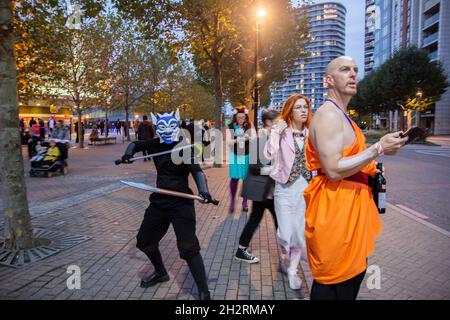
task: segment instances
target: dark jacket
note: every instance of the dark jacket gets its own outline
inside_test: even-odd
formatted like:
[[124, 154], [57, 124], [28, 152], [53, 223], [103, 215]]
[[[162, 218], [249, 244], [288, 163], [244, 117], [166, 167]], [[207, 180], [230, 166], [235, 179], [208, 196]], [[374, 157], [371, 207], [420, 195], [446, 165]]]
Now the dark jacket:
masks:
[[154, 130], [153, 123], [147, 120], [144, 120], [144, 121], [140, 123], [138, 130], [138, 140], [149, 140], [154, 138], [155, 134]]
[[[255, 201], [261, 202], [266, 200], [270, 192], [274, 189], [275, 181], [268, 175], [261, 175], [261, 168], [265, 166], [262, 163], [261, 159], [258, 157], [256, 164], [251, 158], [247, 176], [243, 183], [242, 194], [240, 195], [244, 198]], [[258, 145], [268, 140], [265, 138], [261, 139], [258, 139]], [[260, 150], [264, 150], [264, 146], [260, 146]], [[267, 163], [266, 159], [264, 159], [263, 163]]]

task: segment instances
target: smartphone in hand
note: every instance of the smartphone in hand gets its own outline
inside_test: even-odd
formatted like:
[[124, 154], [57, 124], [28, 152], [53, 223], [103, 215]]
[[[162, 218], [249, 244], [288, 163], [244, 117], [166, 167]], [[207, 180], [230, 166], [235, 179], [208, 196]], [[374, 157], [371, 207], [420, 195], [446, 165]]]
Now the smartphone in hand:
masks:
[[411, 127], [411, 128], [407, 130], [407, 131], [400, 134], [400, 136], [401, 138], [408, 137], [408, 139], [405, 145], [410, 143], [417, 138], [424, 136], [426, 132], [422, 128], [418, 127]]

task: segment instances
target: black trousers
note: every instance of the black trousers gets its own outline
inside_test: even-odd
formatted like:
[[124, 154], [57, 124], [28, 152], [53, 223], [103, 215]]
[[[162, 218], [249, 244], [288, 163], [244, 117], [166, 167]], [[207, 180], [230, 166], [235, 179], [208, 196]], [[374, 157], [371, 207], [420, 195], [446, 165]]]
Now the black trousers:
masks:
[[257, 201], [253, 201], [253, 205], [252, 212], [247, 223], [244, 228], [240, 237], [239, 244], [242, 246], [248, 247], [252, 237], [254, 233], [258, 227], [262, 219], [265, 209], [268, 209], [273, 217], [276, 228], [278, 228], [278, 226], [274, 206], [274, 199], [267, 199], [261, 202]]
[[147, 209], [137, 236], [137, 248], [146, 253], [159, 252], [159, 242], [167, 232], [171, 223], [175, 232], [180, 258], [186, 260], [191, 258], [200, 253], [200, 245], [195, 233], [196, 229], [195, 210], [193, 202], [190, 205], [189, 203], [167, 208], [162, 208], [152, 203]]
[[360, 287], [365, 275], [366, 271], [365, 271], [360, 274], [344, 282], [336, 284], [328, 285], [321, 284], [314, 281], [312, 287], [310, 300], [356, 300]]

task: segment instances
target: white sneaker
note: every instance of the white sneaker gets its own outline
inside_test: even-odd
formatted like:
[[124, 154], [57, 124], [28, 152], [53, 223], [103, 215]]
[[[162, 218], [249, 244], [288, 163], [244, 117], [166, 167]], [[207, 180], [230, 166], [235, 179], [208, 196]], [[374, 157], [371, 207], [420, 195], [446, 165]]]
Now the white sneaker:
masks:
[[300, 289], [302, 285], [302, 281], [298, 275], [297, 273], [290, 273], [292, 274], [288, 274], [289, 285], [292, 290], [298, 290]]

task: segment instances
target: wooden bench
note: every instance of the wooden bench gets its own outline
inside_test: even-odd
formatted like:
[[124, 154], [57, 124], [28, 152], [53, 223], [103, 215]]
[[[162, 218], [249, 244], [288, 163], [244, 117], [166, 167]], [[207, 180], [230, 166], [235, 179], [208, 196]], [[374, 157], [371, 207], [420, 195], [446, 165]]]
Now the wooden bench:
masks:
[[111, 143], [114, 141], [115, 144], [117, 140], [115, 136], [111, 136], [109, 137], [100, 137], [90, 140], [89, 139], [89, 144], [94, 145], [95, 145], [96, 142], [104, 142], [104, 144]]

